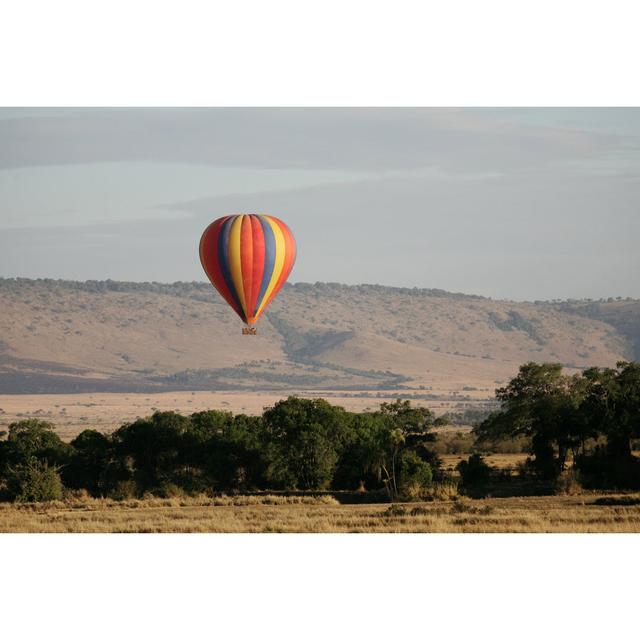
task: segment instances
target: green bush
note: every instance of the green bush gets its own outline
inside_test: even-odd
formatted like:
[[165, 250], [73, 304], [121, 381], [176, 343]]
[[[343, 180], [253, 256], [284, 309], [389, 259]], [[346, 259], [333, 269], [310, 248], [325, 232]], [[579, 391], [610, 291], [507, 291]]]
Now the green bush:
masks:
[[421, 459], [415, 451], [410, 450], [403, 452], [400, 461], [400, 483], [403, 488], [410, 485], [417, 486], [425, 488], [431, 485], [433, 480], [433, 472], [430, 464]]
[[461, 485], [467, 493], [484, 489], [491, 479], [494, 474], [492, 469], [479, 454], [474, 454], [469, 457], [467, 461], [461, 461], [456, 467], [461, 477]]
[[30, 458], [26, 462], [10, 468], [7, 475], [7, 487], [10, 498], [18, 502], [43, 502], [62, 499], [63, 487], [57, 466], [49, 466], [48, 461], [42, 461], [35, 458]]
[[640, 462], [636, 457], [620, 458], [612, 455], [606, 445], [598, 445], [592, 450], [578, 457], [575, 462], [581, 484], [584, 488], [601, 490], [618, 489], [623, 490], [640, 488]]

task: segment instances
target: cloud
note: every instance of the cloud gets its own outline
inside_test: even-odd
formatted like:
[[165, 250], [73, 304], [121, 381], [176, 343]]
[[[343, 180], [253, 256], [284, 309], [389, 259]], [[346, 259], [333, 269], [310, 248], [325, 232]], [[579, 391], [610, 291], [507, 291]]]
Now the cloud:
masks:
[[214, 108], [202, 109], [88, 109], [55, 115], [0, 119], [0, 168], [22, 167], [40, 165], [133, 161], [197, 163], [226, 167], [331, 169], [390, 171], [431, 167], [450, 172], [505, 171], [535, 168], [622, 151], [629, 142], [625, 137], [575, 129], [523, 124], [497, 110], [469, 109], [376, 109], [245, 108], [241, 109]]

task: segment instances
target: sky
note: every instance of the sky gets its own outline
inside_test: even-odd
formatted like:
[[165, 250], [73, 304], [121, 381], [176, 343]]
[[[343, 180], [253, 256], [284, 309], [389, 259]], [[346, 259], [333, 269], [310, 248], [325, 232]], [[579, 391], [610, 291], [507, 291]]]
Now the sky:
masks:
[[640, 296], [640, 108], [497, 108], [493, 109], [393, 108], [0, 108], [0, 277], [37, 277], [168, 282], [206, 280], [198, 259], [199, 235], [212, 220], [231, 213], [268, 213], [281, 218], [291, 227], [298, 244], [298, 259], [289, 280], [436, 288], [514, 300]]

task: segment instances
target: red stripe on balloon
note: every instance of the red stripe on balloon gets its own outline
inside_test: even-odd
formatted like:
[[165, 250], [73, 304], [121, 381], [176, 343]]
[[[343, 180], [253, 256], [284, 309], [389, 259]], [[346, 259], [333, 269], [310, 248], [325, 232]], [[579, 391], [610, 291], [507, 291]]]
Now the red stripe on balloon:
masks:
[[251, 309], [250, 302], [253, 290], [253, 269], [254, 261], [252, 228], [249, 215], [244, 215], [241, 222], [240, 237], [240, 259], [243, 291], [246, 316], [247, 321], [252, 314]]
[[247, 302], [248, 308], [248, 321], [252, 324], [258, 301], [258, 297], [263, 276], [265, 256], [265, 246], [264, 233], [260, 222], [257, 216], [250, 215], [252, 233], [253, 253], [252, 288], [252, 294]]

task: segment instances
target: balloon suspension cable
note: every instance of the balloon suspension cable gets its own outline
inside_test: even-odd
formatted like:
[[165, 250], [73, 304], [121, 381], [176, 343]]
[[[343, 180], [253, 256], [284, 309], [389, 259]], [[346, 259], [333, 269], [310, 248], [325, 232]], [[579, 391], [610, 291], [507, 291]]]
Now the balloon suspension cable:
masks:
[[256, 335], [257, 331], [256, 327], [250, 326], [246, 326], [242, 328], [242, 335]]

